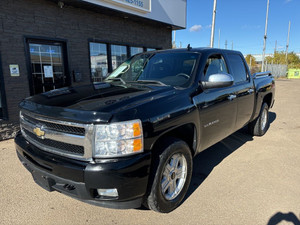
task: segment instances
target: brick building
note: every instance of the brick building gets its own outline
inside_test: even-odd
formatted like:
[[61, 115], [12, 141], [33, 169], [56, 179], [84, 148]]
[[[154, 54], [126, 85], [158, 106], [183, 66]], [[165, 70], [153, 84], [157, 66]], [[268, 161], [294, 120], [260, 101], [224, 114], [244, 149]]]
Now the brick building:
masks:
[[61, 87], [72, 85], [79, 85], [101, 80], [128, 57], [139, 52], [160, 49], [171, 48], [172, 30], [184, 28], [186, 23], [186, 0], [65, 0], [61, 1], [49, 0], [1, 0], [0, 9], [0, 139], [12, 138], [18, 129], [18, 104], [25, 97]]

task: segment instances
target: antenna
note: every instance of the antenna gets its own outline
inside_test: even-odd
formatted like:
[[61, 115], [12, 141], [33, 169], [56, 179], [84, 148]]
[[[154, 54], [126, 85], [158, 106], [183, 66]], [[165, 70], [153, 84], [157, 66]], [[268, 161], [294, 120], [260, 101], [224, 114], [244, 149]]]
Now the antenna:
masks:
[[189, 51], [193, 48], [189, 46], [191, 45], [190, 44], [188, 44], [187, 49]]

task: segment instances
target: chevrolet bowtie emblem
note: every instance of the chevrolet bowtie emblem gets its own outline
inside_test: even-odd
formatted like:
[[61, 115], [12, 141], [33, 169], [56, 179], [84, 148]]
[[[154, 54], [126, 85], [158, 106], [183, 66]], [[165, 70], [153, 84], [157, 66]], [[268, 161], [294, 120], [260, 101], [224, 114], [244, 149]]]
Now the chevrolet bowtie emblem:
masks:
[[45, 134], [44, 130], [43, 132], [39, 127], [37, 127], [33, 129], [33, 132], [39, 137], [43, 138]]

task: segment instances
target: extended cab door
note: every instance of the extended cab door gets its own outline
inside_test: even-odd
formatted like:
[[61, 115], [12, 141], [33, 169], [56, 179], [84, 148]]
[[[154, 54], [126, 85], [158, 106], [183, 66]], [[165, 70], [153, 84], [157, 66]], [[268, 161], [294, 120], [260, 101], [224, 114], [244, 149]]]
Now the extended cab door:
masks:
[[255, 101], [255, 90], [254, 85], [249, 73], [242, 55], [235, 53], [230, 53], [225, 55], [228, 61], [229, 68], [230, 74], [234, 77], [235, 83], [234, 82], [235, 93], [237, 100], [237, 117], [236, 121], [235, 130], [237, 130], [241, 128], [248, 123], [253, 113]]
[[[234, 96], [235, 87], [226, 87], [224, 88], [218, 88], [206, 89], [200, 94], [195, 96], [193, 99], [199, 110], [200, 116], [200, 148], [204, 149], [216, 143], [226, 137], [232, 133], [235, 127], [236, 116], [237, 112], [237, 102]], [[224, 58], [222, 54], [214, 54], [209, 56], [206, 61], [201, 72], [201, 81], [207, 81], [208, 76], [212, 74], [223, 73], [229, 73], [228, 68], [225, 62]]]

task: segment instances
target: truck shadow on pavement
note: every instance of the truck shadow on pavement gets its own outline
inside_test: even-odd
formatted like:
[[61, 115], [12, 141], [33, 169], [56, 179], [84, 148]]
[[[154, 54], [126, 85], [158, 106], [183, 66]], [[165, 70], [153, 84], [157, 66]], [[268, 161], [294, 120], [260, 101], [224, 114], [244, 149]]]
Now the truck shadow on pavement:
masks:
[[291, 212], [287, 213], [283, 213], [279, 212], [277, 213], [271, 217], [267, 225], [276, 225], [282, 222], [283, 221], [291, 222], [292, 224], [296, 225], [300, 225], [300, 221], [296, 216], [295, 214]]
[[[253, 140], [253, 137], [248, 133], [247, 126], [238, 131], [221, 141], [202, 152], [196, 156], [193, 160], [193, 173], [189, 188], [186, 194], [184, 200], [180, 203], [183, 204], [185, 200], [189, 198], [194, 191], [200, 186], [209, 175], [216, 166], [220, 163], [227, 157], [247, 142]], [[276, 120], [276, 113], [273, 112], [269, 112], [269, 118], [270, 124]], [[142, 206], [136, 210], [148, 210], [146, 207]]]
[[[224, 159], [246, 143], [253, 140], [253, 137], [248, 133], [247, 126], [238, 131], [221, 141], [202, 152], [195, 157], [193, 161], [193, 173], [191, 182], [187, 193], [183, 202], [200, 186], [209, 175], [216, 166], [224, 160]], [[276, 113], [272, 112], [269, 112], [269, 117], [270, 125], [276, 118]]]

